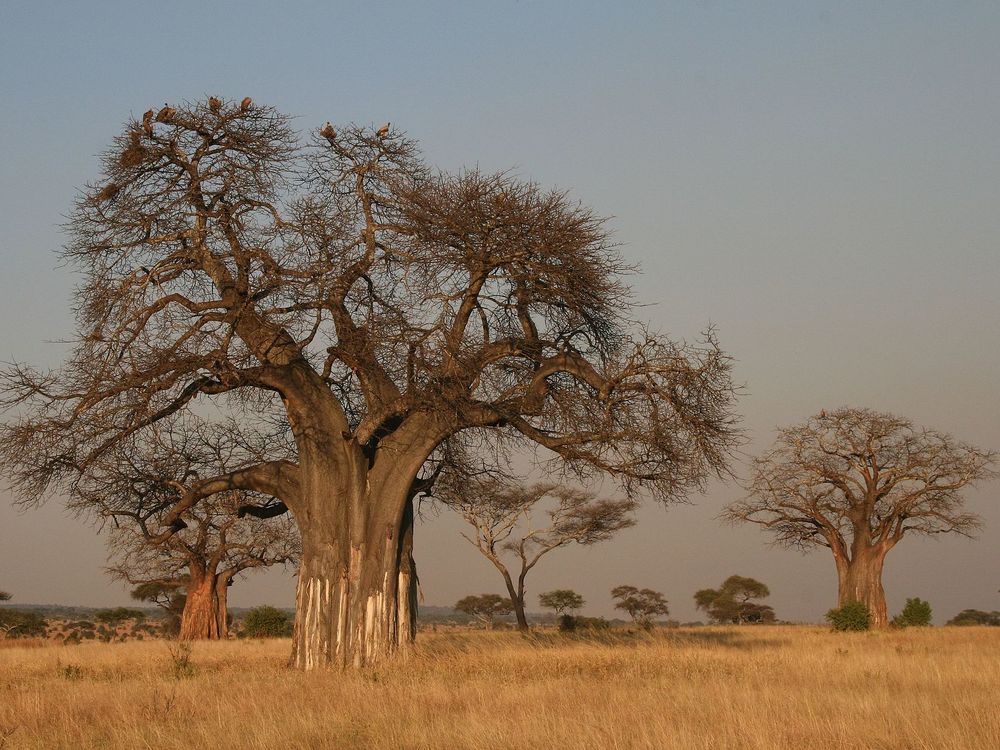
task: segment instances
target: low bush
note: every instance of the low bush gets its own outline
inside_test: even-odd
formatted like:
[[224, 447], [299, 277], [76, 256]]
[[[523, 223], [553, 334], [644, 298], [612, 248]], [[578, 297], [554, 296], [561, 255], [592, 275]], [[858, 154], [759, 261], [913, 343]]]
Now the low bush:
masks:
[[265, 605], [250, 610], [244, 618], [242, 634], [246, 637], [254, 638], [287, 637], [291, 635], [293, 626], [287, 613], [274, 607]]
[[900, 628], [916, 626], [930, 626], [932, 618], [932, 609], [929, 603], [919, 598], [908, 598], [902, 611], [892, 619], [891, 625]]
[[841, 607], [829, 610], [825, 617], [836, 631], [864, 631], [870, 629], [870, 613], [868, 607], [860, 602], [850, 602]]

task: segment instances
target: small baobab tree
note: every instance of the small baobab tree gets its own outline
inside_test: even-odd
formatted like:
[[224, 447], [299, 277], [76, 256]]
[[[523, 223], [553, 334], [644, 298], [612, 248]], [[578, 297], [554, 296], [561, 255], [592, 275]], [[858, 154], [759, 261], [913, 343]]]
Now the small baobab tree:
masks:
[[164, 532], [161, 521], [201, 477], [223, 474], [229, 466], [247, 464], [251, 455], [259, 455], [261, 448], [237, 437], [231, 424], [209, 422], [190, 416], [160, 421], [154, 429], [110, 452], [82, 478], [73, 501], [79, 511], [94, 514], [111, 530], [108, 540], [112, 563], [108, 572], [136, 588], [132, 594], [162, 606], [169, 612], [182, 603], [178, 633], [182, 640], [226, 638], [228, 634], [228, 589], [241, 574], [252, 569], [295, 562], [299, 553], [299, 535], [291, 518], [246, 490], [219, 488], [181, 516], [172, 518], [172, 526]]
[[267, 495], [294, 515], [302, 537], [292, 663], [301, 668], [372, 664], [389, 658], [412, 639], [412, 500], [430, 457], [462, 432], [486, 433], [507, 447], [538, 445], [558, 464], [578, 473], [607, 472], [632, 496], [642, 491], [664, 502], [676, 501], [726, 467], [738, 438], [730, 362], [711, 332], [698, 344], [678, 343], [636, 321], [625, 276], [629, 271], [599, 216], [560, 192], [505, 174], [436, 172], [421, 160], [416, 144], [397, 128], [322, 127], [303, 139], [273, 107], [215, 99], [169, 106], [128, 122], [105, 155], [100, 180], [84, 190], [70, 218], [65, 259], [79, 271], [76, 344], [62, 368], [47, 373], [16, 363], [3, 375], [3, 402], [16, 412], [0, 434], [0, 463], [26, 504], [59, 492], [72, 497], [80, 480], [109, 452], [175, 414], [222, 409], [250, 433], [267, 412], [290, 432], [293, 449], [192, 481], [163, 521], [168, 525], [222, 487]]
[[244, 573], [253, 569], [294, 562], [298, 553], [297, 532], [291, 519], [285, 518], [267, 522], [238, 516], [243, 498], [221, 492], [186, 515], [186, 528], [158, 543], [143, 531], [149, 524], [121, 522], [108, 538], [114, 561], [109, 570], [114, 577], [132, 584], [134, 597], [158, 604], [170, 614], [180, 605], [178, 636], [183, 640], [228, 638], [228, 588]]
[[434, 497], [461, 515], [474, 531], [462, 535], [501, 573], [521, 631], [529, 630], [525, 609], [525, 582], [527, 575], [546, 554], [571, 544], [590, 545], [612, 538], [616, 532], [634, 525], [633, 512], [637, 504], [633, 499], [601, 499], [591, 492], [552, 484], [524, 485], [492, 478], [478, 479], [448, 477], [438, 481], [434, 491]]
[[889, 624], [882, 575], [886, 555], [906, 535], [953, 533], [969, 536], [979, 527], [980, 518], [964, 510], [963, 488], [994, 476], [995, 453], [962, 443], [943, 433], [916, 426], [906, 418], [862, 408], [843, 408], [833, 411], [823, 411], [802, 424], [782, 429], [772, 449], [754, 459], [747, 487], [748, 497], [730, 505], [723, 515], [730, 521], [755, 523], [772, 533], [777, 544], [807, 550], [817, 546], [831, 549], [838, 573], [838, 607], [857, 601], [867, 606], [873, 628]]

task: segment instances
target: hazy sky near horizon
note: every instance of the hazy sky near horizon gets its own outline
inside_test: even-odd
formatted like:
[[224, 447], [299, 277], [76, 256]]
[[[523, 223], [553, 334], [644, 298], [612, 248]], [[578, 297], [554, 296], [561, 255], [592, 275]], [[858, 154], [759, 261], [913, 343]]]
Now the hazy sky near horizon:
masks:
[[[855, 405], [893, 411], [985, 447], [1000, 448], [1000, 4], [992, 2], [764, 3], [456, 2], [452, 3], [8, 2], [0, 4], [0, 254], [0, 358], [55, 366], [73, 326], [69, 304], [75, 278], [57, 262], [61, 223], [79, 186], [99, 176], [96, 158], [127, 118], [165, 101], [246, 94], [292, 115], [303, 131], [325, 122], [392, 123], [419, 140], [428, 162], [444, 168], [512, 169], [547, 186], [564, 188], [610, 220], [624, 255], [643, 269], [632, 281], [645, 316], [660, 330], [689, 339], [713, 323], [747, 390], [740, 404], [752, 454], [770, 444], [775, 426], [802, 420], [822, 408]], [[836, 601], [833, 562], [821, 549], [807, 556], [772, 548], [757, 527], [726, 528], [714, 519], [724, 505], [742, 494], [734, 483], [717, 483], [682, 507], [643, 506], [639, 525], [602, 546], [554, 552], [529, 578], [530, 609], [539, 591], [568, 586], [584, 593], [591, 614], [611, 615], [610, 587], [627, 582], [664, 590], [678, 619], [696, 619], [691, 593], [735, 573], [758, 577], [772, 588], [771, 602], [781, 618], [816, 621]], [[128, 595], [103, 575], [104, 545], [93, 529], [66, 516], [57, 500], [38, 510], [17, 511], [0, 492], [0, 586], [23, 602], [99, 605], [125, 604]], [[1000, 609], [1000, 482], [969, 492], [969, 505], [987, 521], [980, 538], [907, 539], [888, 556], [885, 580], [892, 611], [909, 595], [930, 600], [939, 623], [963, 608]], [[428, 517], [417, 530], [416, 557], [427, 604], [450, 604], [465, 593], [503, 590], [498, 574], [459, 535], [455, 517]], [[290, 574], [273, 571], [236, 584], [232, 604], [291, 604], [295, 586]]]

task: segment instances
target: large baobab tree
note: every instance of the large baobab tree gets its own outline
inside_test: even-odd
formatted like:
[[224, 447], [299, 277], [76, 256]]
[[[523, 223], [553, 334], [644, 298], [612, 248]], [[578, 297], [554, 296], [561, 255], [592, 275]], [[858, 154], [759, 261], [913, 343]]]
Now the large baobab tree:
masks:
[[729, 361], [710, 332], [700, 344], [679, 344], [634, 322], [624, 274], [630, 270], [610, 241], [602, 219], [566, 196], [504, 174], [438, 174], [421, 162], [416, 146], [399, 131], [325, 127], [304, 144], [283, 115], [266, 106], [222, 101], [180, 104], [129, 122], [104, 157], [101, 181], [83, 191], [71, 218], [65, 258], [83, 274], [77, 297], [78, 342], [64, 366], [51, 373], [16, 364], [5, 375], [6, 402], [18, 410], [2, 434], [2, 463], [26, 503], [56, 490], [72, 494], [76, 483], [104, 454], [174, 413], [223, 408], [243, 429], [276, 410], [293, 437], [294, 457], [268, 458], [190, 483], [166, 524], [221, 488], [256, 491], [293, 512], [303, 540], [292, 663], [302, 668], [379, 662], [408, 641], [412, 500], [429, 457], [462, 432], [479, 431], [509, 449], [519, 443], [543, 447], [568, 470], [609, 473], [631, 494], [643, 489], [664, 502], [677, 499], [726, 467], [736, 435]]
[[471, 534], [461, 534], [501, 573], [521, 632], [529, 630], [525, 609], [525, 578], [546, 553], [571, 544], [590, 545], [610, 539], [616, 532], [634, 525], [633, 512], [637, 504], [633, 499], [600, 499], [593, 493], [575, 488], [543, 483], [528, 486], [490, 478], [482, 480], [451, 476], [438, 482], [433, 491], [434, 498], [459, 513], [472, 528]]
[[753, 461], [747, 498], [729, 506], [723, 515], [732, 522], [755, 522], [772, 533], [777, 544], [807, 550], [819, 545], [831, 550], [838, 570], [838, 606], [858, 601], [868, 606], [873, 627], [887, 625], [887, 607], [881, 578], [886, 555], [905, 535], [951, 533], [969, 535], [979, 526], [979, 517], [964, 511], [963, 488], [993, 476], [994, 453], [957, 441], [947, 434], [915, 426], [909, 419], [867, 409], [843, 408], [832, 412], [823, 411], [802, 424], [782, 429], [774, 446]]

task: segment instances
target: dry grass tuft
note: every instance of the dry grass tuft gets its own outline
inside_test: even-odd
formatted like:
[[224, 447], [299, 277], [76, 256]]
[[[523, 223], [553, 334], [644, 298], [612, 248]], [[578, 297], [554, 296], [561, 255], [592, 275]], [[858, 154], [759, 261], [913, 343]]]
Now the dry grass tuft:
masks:
[[613, 633], [592, 639], [542, 633], [528, 640], [511, 633], [422, 633], [420, 649], [399, 669], [304, 674], [284, 668], [289, 641], [238, 641], [195, 645], [187, 668], [181, 669], [163, 641], [0, 650], [0, 746], [5, 750], [45, 748], [154, 748], [166, 750], [208, 746], [235, 748], [419, 748], [432, 750], [555, 747], [596, 748], [756, 749], [793, 748], [970, 750], [1000, 747], [1000, 714], [995, 707], [1000, 688], [1000, 628], [936, 628], [865, 634], [834, 634], [820, 628], [778, 626], [745, 628], [704, 628], [645, 634]]

